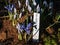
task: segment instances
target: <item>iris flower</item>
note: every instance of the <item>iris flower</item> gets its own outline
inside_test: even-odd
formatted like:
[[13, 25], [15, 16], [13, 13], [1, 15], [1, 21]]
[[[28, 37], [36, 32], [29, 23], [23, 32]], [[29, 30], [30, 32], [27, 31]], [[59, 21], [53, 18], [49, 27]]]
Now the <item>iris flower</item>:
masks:
[[10, 12], [13, 12], [14, 5], [12, 4], [10, 4], [4, 7]]
[[32, 23], [29, 23], [26, 28], [24, 24], [23, 23], [20, 27], [20, 29], [25, 30], [28, 35], [30, 34], [30, 28], [32, 27]]
[[18, 29], [18, 33], [20, 30], [22, 32], [24, 29], [29, 36], [30, 33], [30, 28], [32, 27], [32, 23], [30, 23], [26, 26], [28, 27], [25, 27], [25, 24], [20, 24], [18, 23], [16, 27]]
[[11, 21], [13, 18], [12, 19], [13, 15], [12, 15], [14, 10], [13, 9], [15, 8], [14, 4], [10, 4], [4, 7], [8, 10], [8, 13]]
[[30, 5], [28, 5], [28, 10], [30, 13], [32, 9]]
[[[36, 25], [34, 25], [35, 24], [35, 22], [27, 24], [27, 26], [25, 27], [25, 24], [20, 24], [18, 23], [16, 26], [16, 27], [18, 29], [18, 33], [20, 31], [22, 32], [24, 29], [28, 35], [30, 34], [30, 29], [32, 26], [36, 28]], [[33, 25], [34, 25], [34, 26]]]
[[27, 0], [26, 1], [26, 6], [28, 6], [29, 5], [29, 1]]
[[19, 0], [18, 1], [19, 8], [21, 5], [21, 4]]
[[32, 23], [29, 23], [25, 29], [26, 32], [29, 36], [30, 32], [30, 28], [32, 27]]
[[46, 7], [48, 7], [47, 1], [45, 0], [43, 1], [43, 5]]
[[53, 2], [50, 2], [49, 5], [49, 9], [53, 8]]
[[24, 30], [25, 29], [25, 25], [23, 23], [21, 26], [20, 24], [20, 29]]
[[47, 15], [52, 15], [53, 9], [53, 2], [50, 2], [49, 5], [49, 14]]
[[22, 15], [22, 11], [19, 15], [19, 17], [20, 19]]
[[38, 3], [36, 10], [37, 8], [37, 12], [40, 12], [40, 8]]
[[31, 0], [33, 1], [33, 5], [36, 6], [36, 4], [35, 0]]
[[22, 29], [20, 29], [20, 25], [19, 22], [16, 26], [16, 27], [18, 31], [19, 34], [21, 30], [22, 33]]

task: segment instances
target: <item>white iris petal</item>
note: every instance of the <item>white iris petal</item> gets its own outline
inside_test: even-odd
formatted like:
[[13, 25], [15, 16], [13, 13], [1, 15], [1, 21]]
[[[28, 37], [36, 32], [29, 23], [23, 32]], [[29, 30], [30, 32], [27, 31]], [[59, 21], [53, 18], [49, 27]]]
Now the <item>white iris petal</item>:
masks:
[[40, 10], [39, 3], [37, 6], [37, 12], [41, 11]]
[[21, 12], [19, 15], [19, 18], [21, 18], [22, 14]]
[[32, 8], [31, 9], [30, 5], [28, 5], [28, 11], [31, 12]]
[[14, 8], [14, 12], [16, 15], [17, 10], [16, 12], [16, 8]]
[[36, 4], [35, 0], [31, 0], [33, 1], [33, 5], [37, 5]]
[[19, 6], [20, 8], [21, 4], [19, 0], [18, 1]]
[[29, 1], [27, 0], [26, 1], [26, 6], [28, 6], [29, 5]]
[[16, 27], [18, 31], [19, 34], [21, 30], [22, 33], [22, 30], [20, 29], [20, 25], [19, 22], [16, 26]]
[[48, 5], [46, 0], [44, 0], [43, 2], [43, 6], [44, 4], [46, 8]]

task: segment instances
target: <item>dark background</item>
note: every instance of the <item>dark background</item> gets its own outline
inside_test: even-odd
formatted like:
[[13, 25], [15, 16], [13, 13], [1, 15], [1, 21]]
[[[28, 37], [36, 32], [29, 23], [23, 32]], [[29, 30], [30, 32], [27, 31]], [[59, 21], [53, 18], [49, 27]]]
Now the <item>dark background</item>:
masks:
[[60, 0], [54, 0], [54, 7], [57, 13], [58, 11], [60, 14]]

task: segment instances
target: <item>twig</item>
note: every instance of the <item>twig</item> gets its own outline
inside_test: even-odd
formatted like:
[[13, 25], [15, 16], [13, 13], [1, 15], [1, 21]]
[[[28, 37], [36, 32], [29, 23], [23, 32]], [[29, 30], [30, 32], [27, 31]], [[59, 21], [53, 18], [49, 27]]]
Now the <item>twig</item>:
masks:
[[46, 31], [48, 29], [57, 23], [60, 23], [60, 21], [56, 21], [56, 22], [46, 28]]
[[0, 17], [1, 18], [9, 18], [9, 16], [2, 16], [4, 17]]

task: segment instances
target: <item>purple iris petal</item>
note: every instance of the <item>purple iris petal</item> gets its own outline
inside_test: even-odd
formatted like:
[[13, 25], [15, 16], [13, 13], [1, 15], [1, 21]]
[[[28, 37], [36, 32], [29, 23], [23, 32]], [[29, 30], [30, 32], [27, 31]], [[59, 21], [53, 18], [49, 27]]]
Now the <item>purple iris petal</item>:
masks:
[[26, 28], [26, 29], [30, 29], [30, 28], [32, 25], [32, 23], [29, 23]]
[[30, 34], [30, 28], [32, 25], [32, 23], [29, 23], [26, 28], [24, 24], [20, 25], [20, 29], [25, 30], [28, 35]]
[[32, 25], [32, 23], [29, 23], [26, 28], [25, 30], [28, 35], [30, 34], [30, 28]]
[[21, 25], [20, 29], [24, 29], [23, 30], [25, 29], [25, 25], [23, 25], [25, 24]]
[[25, 30], [28, 35], [30, 34], [30, 30], [29, 29], [25, 29]]
[[29, 35], [30, 34], [30, 30], [25, 32], [28, 34]]
[[12, 12], [14, 7], [14, 5], [12, 4], [10, 4], [4, 7], [10, 12]]

